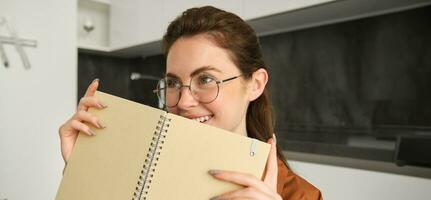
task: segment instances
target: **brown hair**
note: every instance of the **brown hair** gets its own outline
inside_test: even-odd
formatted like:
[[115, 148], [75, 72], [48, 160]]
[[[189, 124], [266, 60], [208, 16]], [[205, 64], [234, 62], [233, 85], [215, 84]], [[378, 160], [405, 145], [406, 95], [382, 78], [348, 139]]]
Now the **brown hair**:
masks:
[[[167, 56], [170, 49], [174, 42], [181, 37], [191, 37], [200, 34], [209, 34], [221, 48], [228, 50], [232, 60], [243, 74], [245, 79], [250, 79], [253, 72], [260, 68], [267, 69], [262, 56], [259, 41], [253, 29], [239, 17], [232, 13], [221, 10], [211, 6], [204, 6], [206, 7], [192, 8], [185, 11], [173, 21], [170, 24], [163, 38], [164, 53]], [[248, 136], [265, 142], [270, 138], [274, 132], [274, 120], [269, 92], [266, 86], [262, 95], [250, 103], [247, 110], [246, 123], [246, 127]], [[278, 158], [287, 164], [280, 148], [277, 145], [277, 150]]]

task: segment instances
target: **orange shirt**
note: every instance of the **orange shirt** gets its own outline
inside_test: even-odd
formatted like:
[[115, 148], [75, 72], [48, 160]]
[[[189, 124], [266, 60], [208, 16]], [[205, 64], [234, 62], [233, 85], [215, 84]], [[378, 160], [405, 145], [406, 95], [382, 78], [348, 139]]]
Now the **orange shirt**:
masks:
[[279, 159], [278, 162], [278, 182], [277, 191], [284, 200], [323, 200], [320, 190], [315, 187], [299, 176], [294, 173]]

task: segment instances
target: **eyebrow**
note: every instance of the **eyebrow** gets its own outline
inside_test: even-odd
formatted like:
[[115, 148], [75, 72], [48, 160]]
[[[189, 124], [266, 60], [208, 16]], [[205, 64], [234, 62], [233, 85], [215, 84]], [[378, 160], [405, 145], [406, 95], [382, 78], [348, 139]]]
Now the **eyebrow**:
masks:
[[[195, 75], [205, 71], [215, 71], [221, 73], [223, 73], [220, 70], [214, 67], [210, 66], [203, 66], [193, 71], [190, 75], [190, 77], [193, 77]], [[176, 75], [172, 73], [168, 73], [164, 76], [169, 77], [173, 77], [178, 79], [180, 78]]]

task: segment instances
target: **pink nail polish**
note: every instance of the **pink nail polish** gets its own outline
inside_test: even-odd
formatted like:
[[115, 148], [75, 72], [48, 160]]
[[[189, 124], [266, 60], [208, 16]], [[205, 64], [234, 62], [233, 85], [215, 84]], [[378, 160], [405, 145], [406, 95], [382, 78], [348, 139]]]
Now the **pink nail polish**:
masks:
[[97, 120], [98, 127], [101, 128], [106, 128], [106, 124], [105, 126], [102, 122], [98, 121]]
[[218, 170], [209, 170], [208, 173], [213, 176], [217, 175], [221, 172]]
[[89, 133], [93, 136], [97, 135], [96, 134], [93, 130], [89, 129]]
[[101, 102], [99, 102], [99, 104], [102, 108], [106, 108], [107, 106], [105, 103]]

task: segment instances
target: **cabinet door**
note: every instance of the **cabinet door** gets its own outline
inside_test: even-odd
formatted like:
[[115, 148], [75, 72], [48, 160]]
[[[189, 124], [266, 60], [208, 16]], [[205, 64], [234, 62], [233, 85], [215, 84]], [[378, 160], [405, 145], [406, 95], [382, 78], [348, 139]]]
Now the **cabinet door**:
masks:
[[141, 43], [145, 43], [157, 41], [161, 40], [165, 31], [166, 27], [163, 22], [163, 14], [162, 16], [163, 8], [163, 2], [159, 0], [144, 0], [146, 1], [141, 0], [140, 6], [141, 10], [140, 16], [141, 22], [140, 20], [141, 34]]
[[184, 11], [189, 8], [201, 6], [210, 5], [229, 11], [241, 16], [241, 1], [217, 0], [218, 1], [202, 0], [162, 0], [124, 0], [120, 1], [111, 1], [110, 23], [110, 46], [116, 49], [128, 47], [147, 43], [159, 40], [161, 40], [169, 24], [173, 20]]
[[234, 13], [241, 17], [242, 16], [241, 9], [241, 0], [163, 0], [164, 6], [163, 18], [164, 24], [166, 29], [169, 23], [172, 21], [184, 11], [190, 8], [195, 7], [199, 7], [209, 5]]
[[156, 0], [123, 0], [119, 1], [111, 1], [110, 24], [110, 41], [111, 47], [116, 48], [114, 49], [133, 46], [154, 41], [162, 39], [161, 38], [165, 27], [162, 26], [162, 8], [163, 2]]
[[246, 20], [262, 17], [270, 15], [289, 11], [293, 10], [307, 7], [330, 2], [337, 0], [268, 0], [264, 1], [260, 0], [245, 0], [242, 2], [243, 14], [243, 18]]

